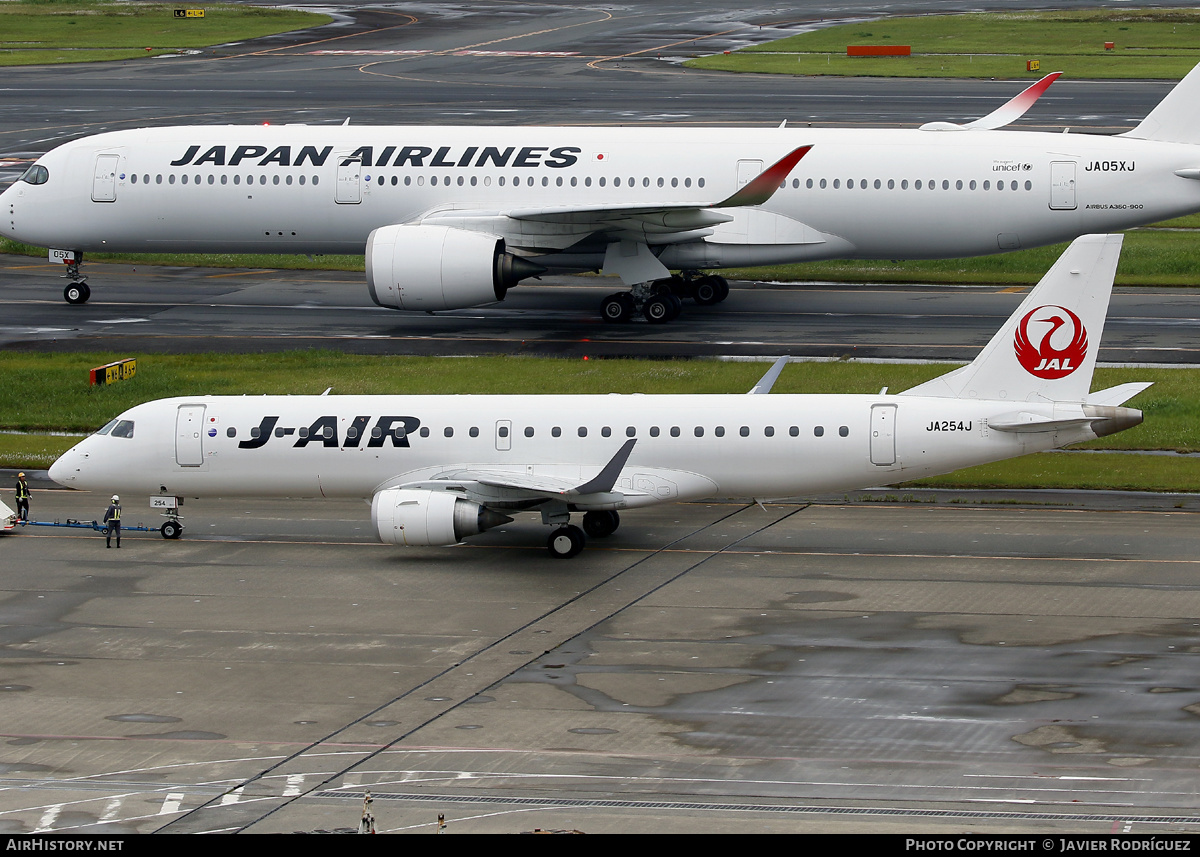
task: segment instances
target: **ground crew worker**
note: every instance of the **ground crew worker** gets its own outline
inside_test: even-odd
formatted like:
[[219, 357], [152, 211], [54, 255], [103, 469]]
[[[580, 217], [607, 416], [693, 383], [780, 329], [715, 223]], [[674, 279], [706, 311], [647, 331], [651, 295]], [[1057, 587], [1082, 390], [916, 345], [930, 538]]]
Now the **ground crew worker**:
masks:
[[107, 508], [102, 521], [107, 525], [105, 532], [106, 536], [106, 548], [111, 548], [111, 538], [115, 533], [117, 549], [120, 549], [121, 533], [121, 525], [120, 523], [121, 511], [119, 496], [114, 494], [111, 499], [110, 505]]
[[22, 521], [28, 521], [30, 493], [24, 472], [19, 472], [15, 488], [18, 519]]

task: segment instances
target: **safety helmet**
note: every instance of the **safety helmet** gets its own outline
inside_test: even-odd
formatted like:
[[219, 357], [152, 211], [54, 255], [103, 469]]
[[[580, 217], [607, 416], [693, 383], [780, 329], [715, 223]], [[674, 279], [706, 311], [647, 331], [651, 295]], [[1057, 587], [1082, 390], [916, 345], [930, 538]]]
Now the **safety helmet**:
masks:
[[112, 494], [111, 502], [115, 503], [119, 502], [119, 496], [115, 494], [113, 496]]
[[23, 478], [25, 477], [25, 473], [23, 472], [19, 472], [18, 475], [19, 478]]

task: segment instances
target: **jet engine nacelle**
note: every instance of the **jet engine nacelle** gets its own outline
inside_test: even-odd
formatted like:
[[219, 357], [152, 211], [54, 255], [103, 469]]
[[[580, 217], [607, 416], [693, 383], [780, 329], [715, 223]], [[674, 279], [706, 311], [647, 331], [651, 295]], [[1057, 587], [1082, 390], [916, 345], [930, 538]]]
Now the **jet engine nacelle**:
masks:
[[372, 230], [368, 238], [366, 248], [366, 274], [371, 297], [380, 306], [404, 310], [428, 311], [471, 307], [504, 299], [508, 289], [523, 279], [546, 271], [543, 267], [506, 252], [504, 238], [495, 235], [436, 225], [389, 225]]
[[388, 543], [407, 546], [438, 546], [455, 544], [468, 537], [514, 519], [447, 492], [412, 489], [391, 488], [379, 492], [372, 498], [372, 518], [379, 540]]

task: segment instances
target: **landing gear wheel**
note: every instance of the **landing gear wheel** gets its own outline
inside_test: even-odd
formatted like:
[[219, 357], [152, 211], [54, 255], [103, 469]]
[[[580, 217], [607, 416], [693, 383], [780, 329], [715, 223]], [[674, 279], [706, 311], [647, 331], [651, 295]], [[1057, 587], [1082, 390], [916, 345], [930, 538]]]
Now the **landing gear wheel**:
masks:
[[183, 527], [178, 521], [166, 521], [161, 528], [161, 534], [164, 539], [178, 539], [182, 532]]
[[727, 280], [723, 277], [714, 275], [713, 278], [716, 282], [717, 286], [718, 294], [716, 302], [719, 303], [724, 301], [729, 296], [730, 288]]
[[[697, 304], [703, 306], [714, 305], [722, 300], [720, 282], [721, 278], [713, 276], [704, 276], [695, 280], [694, 299]], [[727, 283], [724, 290], [726, 296], [728, 293]]]
[[592, 511], [585, 513], [583, 519], [583, 529], [589, 538], [603, 538], [611, 535], [618, 529], [620, 521], [619, 514], [615, 511]]
[[85, 282], [75, 282], [66, 286], [64, 290], [64, 298], [68, 304], [76, 305], [86, 303], [90, 297], [90, 289]]
[[603, 300], [601, 307], [601, 312], [605, 321], [611, 323], [624, 323], [630, 320], [635, 310], [635, 304], [631, 295], [622, 292], [610, 295]]
[[550, 536], [547, 542], [548, 549], [554, 558], [565, 559], [573, 557], [582, 551], [585, 544], [585, 534], [579, 527], [572, 525], [566, 525], [555, 530]]
[[678, 314], [671, 295], [657, 294], [646, 301], [643, 306], [643, 314], [649, 323], [656, 324], [665, 324]]
[[669, 298], [672, 308], [669, 320], [673, 320], [679, 316], [682, 311], [683, 307], [682, 299], [674, 294], [670, 294]]

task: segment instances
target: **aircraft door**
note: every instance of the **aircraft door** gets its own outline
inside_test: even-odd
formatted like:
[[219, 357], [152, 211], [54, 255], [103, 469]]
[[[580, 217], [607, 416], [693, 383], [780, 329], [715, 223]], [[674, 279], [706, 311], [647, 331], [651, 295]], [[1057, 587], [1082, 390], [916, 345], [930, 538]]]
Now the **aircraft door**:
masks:
[[189, 467], [201, 466], [204, 462], [203, 438], [205, 405], [180, 405], [177, 414], [176, 439], [175, 445], [177, 465]]
[[337, 168], [335, 187], [335, 201], [339, 204], [356, 204], [361, 202], [361, 180], [362, 166], [361, 159], [357, 157], [337, 156], [336, 162]]
[[1051, 195], [1050, 208], [1057, 210], [1072, 210], [1076, 208], [1076, 162], [1051, 162]]
[[497, 450], [505, 451], [511, 449], [511, 420], [497, 420], [496, 425], [495, 443]]
[[91, 200], [98, 202], [110, 202], [115, 201], [116, 195], [117, 173], [120, 155], [114, 154], [99, 154], [96, 159]]
[[739, 160], [737, 163], [737, 188], [740, 189], [762, 173], [764, 164], [762, 160]]
[[897, 405], [885, 404], [872, 406], [871, 413], [870, 444], [870, 454], [872, 463], [876, 465], [887, 466], [895, 464], [896, 459], [895, 428]]

